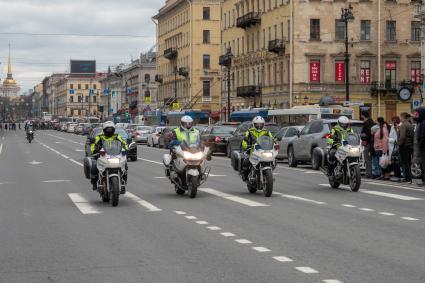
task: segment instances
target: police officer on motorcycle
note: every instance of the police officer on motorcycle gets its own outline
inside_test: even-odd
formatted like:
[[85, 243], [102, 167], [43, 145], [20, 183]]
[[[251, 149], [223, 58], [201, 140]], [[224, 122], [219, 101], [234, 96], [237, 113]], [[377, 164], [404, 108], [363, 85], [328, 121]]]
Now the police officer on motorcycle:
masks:
[[193, 119], [189, 116], [186, 115], [181, 118], [181, 126], [173, 130], [173, 137], [171, 143], [169, 145], [173, 147], [178, 145], [185, 139], [188, 134], [190, 139], [191, 138], [196, 138], [200, 135], [199, 130], [193, 127]]
[[350, 121], [346, 116], [342, 116], [338, 118], [338, 122], [336, 126], [333, 127], [327, 140], [327, 142], [331, 147], [329, 151], [329, 158], [328, 173], [330, 177], [335, 167], [336, 160], [335, 156], [338, 149], [341, 145], [342, 141], [346, 139], [346, 138], [349, 133], [353, 133], [353, 129], [349, 126], [350, 122]]

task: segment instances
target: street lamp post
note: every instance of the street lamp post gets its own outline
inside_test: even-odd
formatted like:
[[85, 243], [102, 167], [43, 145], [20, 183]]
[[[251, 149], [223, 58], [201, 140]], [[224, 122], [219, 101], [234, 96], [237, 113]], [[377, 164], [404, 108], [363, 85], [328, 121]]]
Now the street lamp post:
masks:
[[220, 65], [226, 67], [227, 69], [227, 121], [230, 121], [231, 115], [231, 70], [233, 54], [232, 55], [231, 47], [230, 47], [226, 49], [226, 54], [222, 56], [220, 56]]
[[346, 96], [346, 101], [348, 102], [350, 101], [349, 92], [349, 55], [348, 50], [349, 46], [348, 37], [348, 22], [354, 20], [353, 11], [352, 13], [353, 8], [350, 4], [348, 8], [343, 8], [342, 7], [341, 12], [342, 10], [341, 19], [339, 19], [345, 23], [345, 52], [344, 54], [345, 58], [344, 63], [345, 61], [345, 76]]

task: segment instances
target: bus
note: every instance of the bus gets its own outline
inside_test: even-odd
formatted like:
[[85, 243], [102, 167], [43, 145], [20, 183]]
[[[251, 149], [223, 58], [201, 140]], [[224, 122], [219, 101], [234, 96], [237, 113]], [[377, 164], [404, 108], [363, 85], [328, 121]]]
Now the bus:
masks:
[[210, 113], [208, 112], [197, 110], [184, 110], [180, 111], [176, 111], [168, 112], [167, 117], [167, 122], [166, 124], [170, 126], [178, 126], [180, 125], [180, 121], [183, 116], [190, 116], [194, 120], [194, 124], [202, 124], [209, 125], [210, 119]]
[[268, 111], [268, 117], [270, 121], [275, 123], [282, 127], [289, 126], [298, 126], [306, 124], [312, 120], [319, 119], [336, 119], [341, 116], [345, 116], [349, 118], [349, 119], [353, 119], [354, 114], [354, 110], [352, 108], [335, 105], [322, 107], [318, 105], [311, 105], [307, 106], [296, 106], [290, 109], [277, 109]]
[[233, 122], [239, 122], [252, 121], [253, 117], [259, 116], [263, 117], [266, 121], [269, 121], [269, 111], [268, 109], [260, 108], [253, 108], [251, 109], [245, 109], [238, 111], [232, 112], [231, 115], [230, 120]]
[[42, 121], [48, 122], [52, 121], [52, 114], [51, 114], [47, 112], [42, 112]]
[[161, 111], [157, 110], [155, 111], [146, 111], [143, 116], [143, 125], [150, 126], [158, 126], [165, 125], [165, 122], [167, 118], [167, 115]]

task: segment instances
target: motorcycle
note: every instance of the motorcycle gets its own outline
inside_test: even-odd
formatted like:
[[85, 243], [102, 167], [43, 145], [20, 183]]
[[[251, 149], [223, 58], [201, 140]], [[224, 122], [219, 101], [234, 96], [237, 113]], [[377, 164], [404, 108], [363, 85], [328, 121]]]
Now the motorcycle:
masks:
[[[274, 142], [273, 138], [266, 136], [258, 138], [251, 154], [249, 157], [249, 161], [250, 165], [249, 168], [243, 168], [242, 154], [237, 151], [232, 151], [231, 163], [234, 170], [238, 172], [244, 182], [246, 182], [249, 193], [255, 194], [258, 190], [262, 190], [265, 197], [270, 197], [273, 192], [274, 181], [273, 172], [276, 167], [276, 159], [279, 149], [279, 145]], [[247, 169], [249, 172], [247, 178], [244, 175]], [[245, 155], [249, 154], [250, 149], [243, 154]]]
[[34, 138], [34, 133], [31, 129], [30, 131], [28, 131], [27, 135], [27, 139], [30, 144]]
[[209, 154], [210, 148], [202, 144], [199, 136], [197, 136], [195, 140], [191, 141], [188, 133], [187, 138], [171, 151], [174, 157], [170, 154], [164, 154], [163, 158], [163, 162], [165, 169], [165, 174], [174, 185], [176, 194], [183, 195], [187, 191], [190, 198], [195, 198], [199, 187], [204, 183], [205, 183], [209, 175], [210, 167], [206, 167], [206, 160], [210, 160]]
[[119, 201], [119, 195], [125, 193], [126, 182], [122, 177], [127, 173], [126, 166], [127, 161], [126, 152], [122, 148], [121, 142], [115, 140], [111, 141], [104, 141], [98, 154], [98, 158], [96, 164], [98, 171], [98, 176], [97, 189], [104, 203], [111, 201], [112, 206], [117, 206]]
[[335, 189], [339, 188], [341, 184], [350, 186], [350, 188], [353, 192], [357, 192], [361, 185], [360, 157], [361, 158], [363, 149], [361, 148], [359, 136], [353, 133], [349, 133], [344, 141], [342, 141], [341, 145], [337, 150], [335, 156], [335, 168], [330, 173], [328, 167], [331, 162], [329, 159], [329, 155], [330, 145], [326, 150], [326, 151], [318, 147], [314, 148], [314, 153], [321, 162], [320, 170], [328, 177], [330, 186]]

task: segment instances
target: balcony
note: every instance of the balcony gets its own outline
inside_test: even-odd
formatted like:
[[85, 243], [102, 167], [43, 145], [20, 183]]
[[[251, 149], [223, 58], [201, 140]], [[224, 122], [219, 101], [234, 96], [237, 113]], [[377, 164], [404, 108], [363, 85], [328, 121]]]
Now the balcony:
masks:
[[399, 87], [399, 85], [397, 82], [388, 80], [389, 81], [379, 82], [375, 81], [371, 82], [370, 87], [370, 91], [372, 95], [376, 95], [378, 91], [379, 91], [385, 94], [396, 94]]
[[159, 74], [155, 75], [155, 82], [162, 83], [163, 83], [163, 76], [161, 75], [157, 75]]
[[285, 48], [284, 41], [281, 39], [277, 39], [269, 41], [268, 47], [268, 51], [271, 52], [278, 54], [282, 54], [285, 52]]
[[250, 12], [241, 17], [237, 18], [237, 22], [236, 26], [239, 28], [243, 28], [244, 29], [251, 27], [249, 26], [254, 26], [261, 23], [261, 13], [259, 12]]
[[185, 77], [186, 79], [189, 75], [189, 73], [188, 68], [184, 67], [180, 67], [178, 70], [178, 74], [181, 76]]
[[232, 58], [226, 55], [222, 55], [220, 56], [219, 57], [219, 65], [222, 66], [227, 67], [231, 66], [232, 60]]
[[164, 51], [164, 57], [169, 60], [172, 60], [176, 58], [178, 54], [177, 50], [173, 48], [169, 48]]
[[261, 96], [262, 90], [260, 86], [252, 85], [248, 85], [250, 86], [242, 86], [237, 88], [237, 97], [241, 97], [245, 98]]
[[425, 17], [425, 6], [424, 6], [420, 3], [417, 1], [412, 1], [413, 4], [414, 2], [414, 17], [420, 19], [424, 19]]

